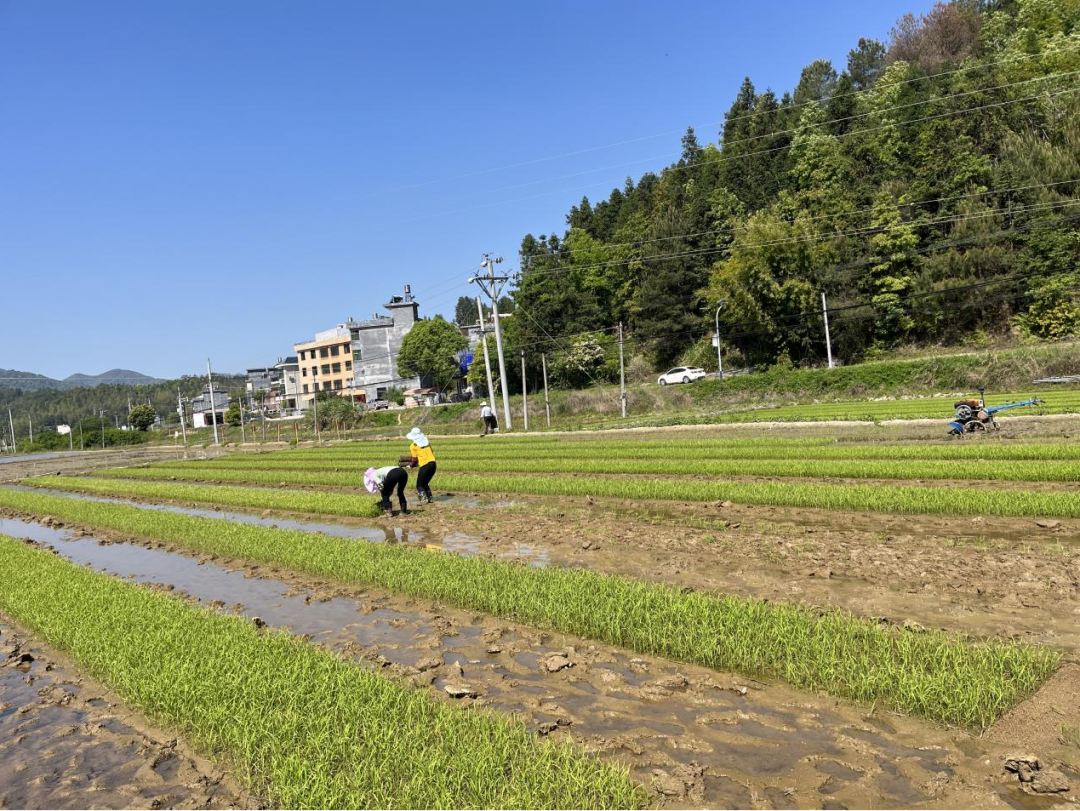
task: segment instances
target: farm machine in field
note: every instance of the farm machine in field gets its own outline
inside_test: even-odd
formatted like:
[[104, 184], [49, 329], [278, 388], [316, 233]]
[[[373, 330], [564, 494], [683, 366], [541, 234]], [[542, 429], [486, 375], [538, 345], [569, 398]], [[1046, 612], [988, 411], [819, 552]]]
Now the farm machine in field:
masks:
[[984, 395], [985, 387], [979, 387], [979, 398], [959, 400], [954, 403], [954, 420], [949, 423], [950, 434], [962, 437], [966, 433], [984, 432], [991, 428], [999, 430], [995, 417], [998, 412], [1010, 409], [1037, 405], [1043, 402], [1040, 398], [1036, 398], [992, 407], [986, 407]]

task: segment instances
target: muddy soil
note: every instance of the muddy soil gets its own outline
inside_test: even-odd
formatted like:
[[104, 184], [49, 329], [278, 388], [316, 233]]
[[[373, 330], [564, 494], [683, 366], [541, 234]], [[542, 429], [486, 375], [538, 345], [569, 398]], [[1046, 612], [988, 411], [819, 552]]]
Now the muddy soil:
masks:
[[584, 567], [699, 589], [842, 608], [899, 623], [910, 620], [921, 625], [1050, 644], [1080, 655], [1080, 521], [896, 516], [729, 505], [678, 505], [565, 498], [537, 499], [499, 510], [455, 506], [452, 499], [390, 522], [436, 539], [458, 532], [474, 537], [478, 551], [503, 556], [520, 547], [544, 553], [551, 564]]
[[173, 735], [147, 724], [139, 715], [126, 708], [112, 692], [78, 672], [60, 656], [0, 615], [0, 808], [211, 808], [258, 808], [224, 773], [193, 753]]
[[359, 660], [433, 692], [442, 700], [514, 713], [542, 735], [554, 739], [571, 737], [593, 751], [627, 764], [661, 807], [1065, 807], [1080, 789], [1080, 772], [1057, 751], [1039, 753], [1047, 773], [1068, 787], [1045, 795], [1005, 768], [1018, 755], [1010, 745], [827, 697], [651, 657], [371, 589], [352, 588], [237, 561], [197, 559], [159, 545], [110, 543], [121, 538], [97, 539], [77, 529], [3, 519], [0, 532], [45, 543], [72, 560], [280, 627], [356, 656]]

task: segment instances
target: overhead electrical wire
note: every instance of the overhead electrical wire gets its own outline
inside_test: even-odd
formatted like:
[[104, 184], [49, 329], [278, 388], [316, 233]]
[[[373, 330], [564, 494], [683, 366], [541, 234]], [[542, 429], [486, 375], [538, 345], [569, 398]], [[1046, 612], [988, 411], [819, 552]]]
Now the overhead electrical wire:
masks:
[[[1050, 93], [1041, 93], [1020, 98], [985, 104], [949, 112], [925, 116], [900, 122], [887, 122], [877, 126], [848, 131], [832, 137], [837, 140], [878, 131], [891, 127], [899, 127], [957, 116], [988, 109], [994, 109], [1041, 99], [1045, 100], [1080, 91], [1080, 86]], [[522, 197], [494, 201], [463, 208], [427, 214], [396, 221], [391, 224], [403, 224], [436, 217], [447, 216], [536, 199], [557, 194], [565, 194], [593, 188], [602, 184], [609, 187], [610, 181], [605, 180], [583, 186], [560, 189]], [[729, 156], [721, 155], [715, 158], [666, 167], [663, 171], [681, 171], [705, 165], [721, 164], [733, 160], [741, 160], [791, 149], [793, 144], [789, 143], [775, 147]], [[608, 170], [658, 160], [656, 156], [604, 168]]]
[[[558, 160], [664, 137], [682, 134], [686, 130], [667, 130], [662, 132], [622, 140], [548, 156], [520, 161], [495, 167], [491, 167], [386, 190], [378, 194], [406, 191], [430, 186]], [[890, 89], [920, 82], [931, 82], [940, 78], [1003, 66], [1019, 66], [1029, 61], [1069, 54], [1080, 50], [1080, 46], [1033, 54], [1012, 56], [995, 62], [982, 63], [888, 83], [885, 87]], [[754, 110], [722, 120], [699, 123], [700, 127], [715, 126], [726, 126], [735, 122], [775, 113], [775, 110], [765, 111]], [[876, 83], [870, 87], [844, 94], [844, 98], [855, 98], [882, 90]], [[778, 109], [785, 112], [797, 110], [820, 101], [811, 100], [790, 104]]]

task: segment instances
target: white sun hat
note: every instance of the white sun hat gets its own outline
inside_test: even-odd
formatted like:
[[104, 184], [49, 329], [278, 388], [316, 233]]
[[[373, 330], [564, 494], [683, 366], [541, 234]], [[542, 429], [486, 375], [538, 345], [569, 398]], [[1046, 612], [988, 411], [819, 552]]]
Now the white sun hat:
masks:
[[372, 467], [367, 469], [364, 475], [364, 484], [365, 488], [369, 493], [374, 494], [380, 490], [375, 479], [376, 469]]

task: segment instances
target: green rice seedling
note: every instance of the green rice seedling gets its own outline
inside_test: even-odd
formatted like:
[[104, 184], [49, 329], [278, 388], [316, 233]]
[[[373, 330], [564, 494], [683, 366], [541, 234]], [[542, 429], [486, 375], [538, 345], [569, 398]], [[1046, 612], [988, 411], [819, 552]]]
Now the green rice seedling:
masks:
[[247, 620], [188, 605], [179, 600], [70, 563], [53, 554], [0, 535], [0, 610], [19, 621], [157, 721], [179, 731], [197, 748], [223, 761], [272, 808], [619, 808], [640, 806], [645, 799], [621, 767], [596, 760], [575, 746], [538, 741], [520, 721], [483, 711], [465, 710], [436, 701], [427, 694], [284, 633], [262, 632]]
[[[893, 444], [882, 443], [837, 445], [832, 443], [809, 445], [772, 442], [754, 442], [714, 445], [678, 440], [644, 442], [612, 439], [608, 440], [568, 441], [551, 446], [531, 447], [477, 444], [448, 447], [441, 441], [438, 447], [440, 461], [460, 462], [493, 459], [542, 460], [723, 460], [740, 459], [763, 460], [916, 460], [939, 461], [959, 460], [982, 461], [1080, 461], [1080, 445], [1073, 443], [1006, 444], [993, 441]], [[337, 448], [223, 457], [205, 464], [229, 467], [304, 468], [321, 466], [353, 471], [373, 461], [396, 459], [397, 451], [386, 443], [369, 443], [362, 450], [339, 453]], [[153, 465], [170, 468], [200, 463], [169, 461]]]
[[163, 482], [116, 482], [103, 479], [65, 477], [57, 476], [28, 479], [23, 483], [55, 489], [120, 497], [130, 497], [246, 509], [267, 509], [291, 512], [370, 518], [381, 514], [380, 501], [364, 492], [358, 495], [248, 487], [220, 487]]
[[1049, 649], [995, 640], [973, 640], [940, 632], [908, 633], [839, 611], [828, 611], [702, 592], [685, 592], [678, 587], [580, 569], [536, 568], [485, 557], [447, 555], [412, 546], [363, 543], [311, 533], [285, 530], [0, 488], [0, 506], [177, 545], [195, 552], [253, 561], [353, 584], [379, 587], [641, 652], [751, 676], [781, 678], [796, 686], [866, 703], [876, 703], [950, 724], [984, 728], [1053, 673], [1060, 655]]
[[[440, 459], [443, 463], [460, 472], [517, 473], [575, 473], [678, 476], [687, 475], [727, 477], [738, 476], [770, 477], [959, 480], [1051, 482], [1080, 482], [1080, 462], [984, 461], [878, 460], [874, 459], [841, 460], [823, 459], [704, 459], [691, 461], [671, 458], [645, 460], [558, 458], [532, 459], [491, 457], [462, 459], [451, 454]], [[230, 463], [174, 463], [99, 475], [161, 478], [162, 474], [146, 473], [142, 471], [168, 470], [170, 476], [231, 481], [265, 481], [279, 475], [283, 482], [354, 486], [358, 477], [353, 467], [321, 463], [314, 460], [306, 465], [269, 463], [259, 465]], [[392, 464], [395, 460], [379, 459], [378, 464]]]
[[[868, 485], [795, 481], [714, 481], [668, 476], [604, 477], [475, 474], [440, 473], [436, 486], [449, 491], [552, 496], [593, 496], [628, 499], [677, 500], [705, 502], [729, 500], [749, 504], [910, 514], [992, 515], [1024, 517], [1080, 517], [1080, 494], [1073, 491], [1042, 491], [895, 485]], [[277, 484], [353, 488], [358, 482], [352, 474], [297, 471], [203, 470], [170, 470], [139, 468], [96, 472], [97, 477], [131, 480], [172, 478], [190, 481], [221, 481], [271, 485]], [[63, 482], [60, 477], [29, 481], [55, 487]], [[301, 511], [322, 511], [317, 504]]]
[[440, 474], [439, 487], [458, 492], [600, 497], [705, 502], [729, 500], [738, 503], [907, 514], [927, 514], [1080, 517], [1080, 494], [1072, 491], [1038, 491], [881, 485], [838, 484], [782, 481], [707, 481], [665, 478], [600, 478], [555, 476]]

